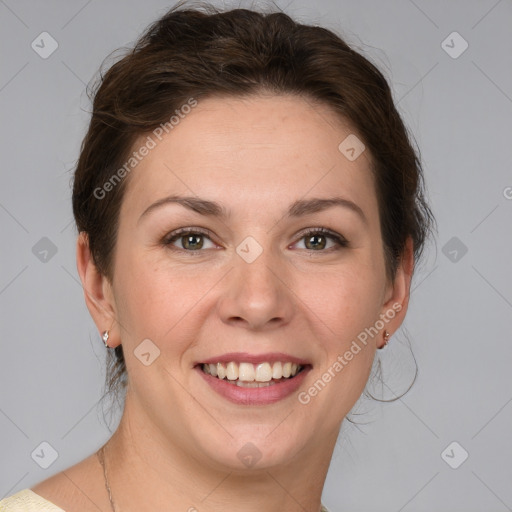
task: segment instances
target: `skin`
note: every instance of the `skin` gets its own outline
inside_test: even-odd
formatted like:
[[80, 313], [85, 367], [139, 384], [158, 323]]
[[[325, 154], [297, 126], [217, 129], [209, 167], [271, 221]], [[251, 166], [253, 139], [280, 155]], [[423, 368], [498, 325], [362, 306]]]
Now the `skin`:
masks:
[[[227, 352], [286, 352], [309, 360], [313, 367], [299, 391], [307, 390], [347, 350], [360, 333], [398, 302], [402, 309], [383, 328], [393, 335], [406, 315], [413, 264], [410, 239], [393, 283], [386, 279], [378, 210], [368, 150], [350, 162], [337, 147], [354, 130], [327, 107], [291, 95], [203, 99], [132, 171], [121, 209], [112, 283], [98, 272], [91, 258], [85, 235], [77, 241], [77, 264], [88, 308], [100, 333], [110, 328], [109, 346], [123, 344], [129, 378], [126, 405], [119, 427], [107, 444], [107, 471], [117, 510], [164, 510], [212, 512], [243, 510], [249, 512], [320, 511], [321, 493], [341, 423], [361, 394], [369, 376], [376, 349], [384, 344], [381, 330], [308, 404], [300, 404], [296, 393], [276, 403], [263, 406], [237, 406], [215, 393], [191, 367], [198, 361]], [[76, 510], [111, 510], [100, 467], [94, 454], [67, 472], [87, 499], [53, 494], [49, 485], [38, 490]], [[174, 203], [140, 216], [149, 205], [171, 194], [194, 196], [217, 201], [233, 212], [231, 218], [206, 217]], [[297, 199], [328, 198], [336, 195], [348, 198], [363, 209], [367, 224], [352, 210], [338, 206], [298, 218], [285, 217], [287, 206]], [[171, 247], [162, 241], [170, 232], [183, 227], [209, 229], [213, 234], [193, 241], [200, 249], [185, 249], [186, 239], [178, 238]], [[307, 244], [304, 228], [329, 228], [348, 240], [348, 247], [340, 247], [329, 237], [319, 239], [320, 248]], [[161, 355], [146, 367], [134, 355], [135, 348], [147, 337], [159, 348]], [[235, 250], [247, 236], [253, 237], [264, 250], [254, 262], [246, 263]], [[237, 456], [238, 450], [251, 441], [262, 455], [256, 466], [248, 469]]]

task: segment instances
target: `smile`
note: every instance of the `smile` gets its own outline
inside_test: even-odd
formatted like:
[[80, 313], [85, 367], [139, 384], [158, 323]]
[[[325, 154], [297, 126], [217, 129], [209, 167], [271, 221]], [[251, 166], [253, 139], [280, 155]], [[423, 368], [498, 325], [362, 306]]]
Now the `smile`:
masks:
[[298, 363], [282, 362], [277, 361], [273, 363], [265, 362], [255, 364], [242, 362], [236, 363], [231, 361], [227, 363], [201, 363], [196, 365], [194, 369], [201, 378], [214, 393], [237, 405], [248, 406], [259, 406], [270, 405], [286, 398], [299, 391], [312, 367], [311, 364], [298, 365]]
[[282, 362], [278, 361], [273, 363], [267, 362], [256, 364], [245, 362], [238, 363], [233, 361], [226, 364], [220, 362], [211, 364], [202, 363], [201, 367], [202, 371], [220, 380], [225, 380], [231, 384], [241, 387], [245, 387], [250, 388], [271, 386], [294, 377], [304, 369], [304, 365], [300, 365], [290, 362]]

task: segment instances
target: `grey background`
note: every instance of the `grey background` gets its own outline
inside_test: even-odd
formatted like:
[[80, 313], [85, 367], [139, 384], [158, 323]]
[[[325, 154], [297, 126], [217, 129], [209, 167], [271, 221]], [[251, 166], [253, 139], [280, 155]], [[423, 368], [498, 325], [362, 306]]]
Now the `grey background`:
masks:
[[[410, 307], [403, 329], [391, 338], [390, 347], [380, 354], [385, 374], [384, 397], [400, 394], [409, 386], [414, 368], [405, 335], [409, 337], [420, 370], [416, 382], [406, 396], [387, 405], [361, 398], [356, 407], [360, 428], [344, 423], [325, 486], [322, 502], [333, 511], [512, 511], [512, 371], [511, 319], [512, 307], [512, 188], [512, 4], [511, 0], [453, 1], [318, 1], [314, 6], [305, 0], [275, 3], [300, 20], [332, 28], [377, 64], [390, 80], [400, 111], [421, 148], [430, 202], [439, 223], [438, 243], [427, 248], [427, 256], [414, 279]], [[0, 32], [2, 57], [0, 75], [1, 144], [0, 219], [2, 244], [0, 274], [1, 341], [0, 374], [0, 498], [31, 486], [92, 454], [111, 434], [102, 416], [105, 349], [85, 306], [75, 264], [75, 238], [70, 199], [70, 180], [88, 118], [89, 103], [84, 89], [110, 51], [133, 42], [143, 29], [174, 3], [163, 1], [28, 1], [0, 0]], [[30, 45], [45, 30], [58, 42], [58, 50], [43, 60]], [[441, 43], [456, 30], [470, 45], [458, 58], [451, 58]], [[59, 455], [46, 470], [31, 456], [45, 440]], [[456, 470], [446, 463], [460, 463], [463, 449], [470, 455]], [[40, 253], [49, 243], [43, 237], [50, 239], [57, 253]], [[455, 440], [459, 444], [443, 458], [440, 454]], [[460, 49], [461, 40], [447, 41], [453, 51]], [[119, 418], [114, 417], [109, 427], [114, 430]]]

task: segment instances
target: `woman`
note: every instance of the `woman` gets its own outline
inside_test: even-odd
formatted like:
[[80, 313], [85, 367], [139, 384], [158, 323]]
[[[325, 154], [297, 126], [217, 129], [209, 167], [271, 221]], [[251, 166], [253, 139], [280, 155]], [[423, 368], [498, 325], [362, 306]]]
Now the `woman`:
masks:
[[405, 319], [413, 271], [434, 220], [423, 194], [421, 166], [383, 76], [371, 63], [326, 29], [298, 24], [283, 13], [264, 14], [247, 10], [185, 9], [179, 4], [148, 28], [133, 50], [109, 69], [95, 92], [92, 117], [75, 172], [73, 207], [78, 230], [77, 263], [87, 305], [106, 347], [115, 353], [116, 364], [110, 376], [112, 390], [126, 390], [124, 410], [118, 429], [106, 444], [82, 462], [2, 502], [0, 510], [24, 510], [22, 503], [38, 500], [38, 510], [94, 511], [320, 511], [323, 486], [341, 424], [365, 388], [377, 350], [383, 348]]

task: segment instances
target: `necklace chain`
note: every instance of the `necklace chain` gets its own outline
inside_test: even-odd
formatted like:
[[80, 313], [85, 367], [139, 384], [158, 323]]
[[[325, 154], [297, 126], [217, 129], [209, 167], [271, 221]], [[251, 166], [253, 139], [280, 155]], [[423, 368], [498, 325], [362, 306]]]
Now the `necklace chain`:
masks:
[[[116, 508], [114, 504], [110, 487], [108, 483], [107, 473], [105, 463], [105, 455], [104, 453], [106, 444], [97, 452], [99, 461], [103, 468], [103, 472], [104, 476], [105, 486], [108, 493], [111, 506], [112, 512], [116, 512]], [[321, 512], [327, 512], [327, 509], [321, 505]]]
[[109, 485], [108, 482], [107, 473], [105, 463], [105, 456], [104, 452], [106, 444], [97, 452], [98, 458], [103, 468], [103, 472], [104, 476], [105, 486], [108, 493], [111, 506], [112, 512], [116, 512], [116, 510], [112, 496], [111, 490]]

